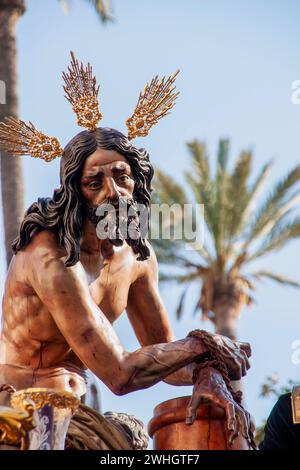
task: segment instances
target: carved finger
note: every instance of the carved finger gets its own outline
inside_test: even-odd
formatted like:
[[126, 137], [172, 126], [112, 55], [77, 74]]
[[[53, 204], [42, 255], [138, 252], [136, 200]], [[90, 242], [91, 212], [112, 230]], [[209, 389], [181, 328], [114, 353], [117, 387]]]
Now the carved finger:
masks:
[[245, 361], [246, 371], [250, 369], [251, 365], [247, 355], [245, 355], [244, 359]]
[[248, 441], [250, 441], [249, 431], [250, 427], [250, 423], [247, 414], [243, 410], [239, 410], [238, 413], [238, 418], [240, 423], [242, 434], [247, 440]]
[[202, 395], [198, 394], [200, 393], [195, 393], [195, 389], [187, 407], [186, 416], [186, 424], [193, 424], [196, 418], [196, 413], [199, 406], [202, 400]]
[[248, 358], [252, 355], [251, 346], [249, 343], [245, 342], [240, 342], [238, 343], [240, 348], [240, 349], [244, 351], [246, 354]]
[[235, 408], [232, 402], [227, 402], [225, 410], [226, 412], [227, 421], [228, 437], [229, 445], [232, 445], [233, 439], [236, 432], [237, 421], [236, 419], [235, 412]]
[[242, 375], [243, 378], [246, 375], [247, 371], [245, 359], [243, 356], [241, 363]]
[[241, 352], [243, 357], [244, 362], [246, 370], [247, 371], [251, 366], [247, 355], [245, 351], [242, 350]]
[[235, 429], [234, 430], [229, 441], [229, 445], [232, 446], [234, 442], [234, 441], [239, 435], [239, 421], [240, 420], [236, 419]]

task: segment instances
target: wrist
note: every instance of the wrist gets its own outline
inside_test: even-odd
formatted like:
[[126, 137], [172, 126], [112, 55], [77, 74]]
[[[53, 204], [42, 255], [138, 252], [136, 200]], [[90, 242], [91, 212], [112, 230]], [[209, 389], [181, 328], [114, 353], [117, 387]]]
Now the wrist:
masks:
[[209, 352], [207, 347], [204, 343], [201, 338], [190, 336], [188, 336], [187, 338], [190, 346], [193, 351], [195, 352], [196, 356], [194, 360], [194, 362], [198, 363], [203, 361], [203, 357]]

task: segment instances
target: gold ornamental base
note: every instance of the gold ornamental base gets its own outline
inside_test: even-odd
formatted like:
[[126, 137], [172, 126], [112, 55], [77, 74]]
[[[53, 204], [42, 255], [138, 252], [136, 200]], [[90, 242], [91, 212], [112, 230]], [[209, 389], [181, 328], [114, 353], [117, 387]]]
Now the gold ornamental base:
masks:
[[20, 390], [12, 394], [11, 399], [11, 405], [13, 408], [26, 411], [30, 403], [34, 406], [33, 420], [34, 428], [28, 434], [29, 439], [28, 450], [64, 450], [66, 434], [70, 423], [71, 418], [78, 408], [79, 404], [79, 399], [69, 392], [58, 391], [45, 388], [27, 388], [29, 389]]

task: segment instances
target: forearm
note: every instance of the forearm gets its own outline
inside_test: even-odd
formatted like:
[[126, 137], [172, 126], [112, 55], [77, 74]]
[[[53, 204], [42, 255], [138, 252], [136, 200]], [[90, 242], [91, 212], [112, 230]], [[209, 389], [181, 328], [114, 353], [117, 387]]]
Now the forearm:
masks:
[[[207, 351], [202, 342], [194, 338], [190, 337], [181, 340], [168, 343], [164, 343], [147, 346], [125, 356], [122, 366], [123, 372], [127, 372], [127, 379], [120, 387], [119, 394], [125, 394], [140, 389], [146, 388], [151, 386], [180, 369], [195, 361], [201, 355]], [[190, 369], [188, 367], [186, 379], [188, 384], [192, 384]]]
[[197, 364], [193, 362], [174, 372], [163, 379], [164, 382], [171, 385], [178, 386], [184, 386], [193, 385], [193, 371]]

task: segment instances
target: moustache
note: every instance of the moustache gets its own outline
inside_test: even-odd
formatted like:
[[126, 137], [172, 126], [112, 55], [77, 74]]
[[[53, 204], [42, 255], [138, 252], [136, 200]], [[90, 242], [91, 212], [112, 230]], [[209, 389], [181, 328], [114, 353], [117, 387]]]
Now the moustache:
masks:
[[108, 238], [111, 243], [116, 246], [121, 246], [124, 241], [133, 248], [138, 246], [139, 240], [141, 237], [138, 204], [133, 198], [121, 197], [113, 200], [109, 199], [95, 207], [87, 206], [86, 211], [88, 217], [91, 222], [97, 226], [96, 231], [99, 238], [104, 239]]

